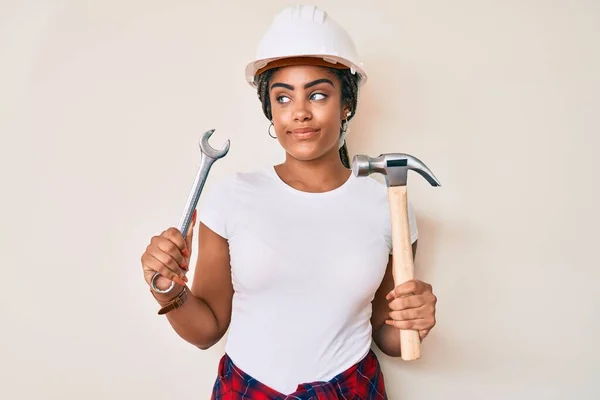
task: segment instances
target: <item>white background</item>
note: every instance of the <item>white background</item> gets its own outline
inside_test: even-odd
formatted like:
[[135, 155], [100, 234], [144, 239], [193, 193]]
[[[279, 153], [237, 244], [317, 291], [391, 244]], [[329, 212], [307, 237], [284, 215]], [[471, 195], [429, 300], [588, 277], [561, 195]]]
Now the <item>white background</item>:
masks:
[[[151, 236], [177, 223], [199, 163], [198, 139], [205, 130], [217, 129], [210, 143], [217, 147], [230, 138], [230, 155], [213, 166], [205, 190], [226, 173], [281, 162], [284, 152], [267, 134], [268, 125], [253, 89], [245, 83], [243, 71], [272, 18], [289, 1], [44, 1], [0, 0], [0, 64], [1, 284], [0, 398], [13, 399], [208, 399], [224, 342], [204, 352], [181, 340], [160, 315], [141, 273], [140, 258]], [[409, 178], [410, 195], [418, 216], [420, 243], [417, 259], [418, 277], [431, 283], [438, 298], [438, 324], [423, 345], [423, 359], [409, 363], [381, 356], [390, 399], [599, 399], [599, 346], [598, 182], [600, 63], [600, 2], [589, 0], [429, 1], [316, 1], [351, 33], [370, 73], [348, 135], [350, 153], [408, 152], [422, 159], [442, 181], [442, 188], [433, 188], [415, 174]]]

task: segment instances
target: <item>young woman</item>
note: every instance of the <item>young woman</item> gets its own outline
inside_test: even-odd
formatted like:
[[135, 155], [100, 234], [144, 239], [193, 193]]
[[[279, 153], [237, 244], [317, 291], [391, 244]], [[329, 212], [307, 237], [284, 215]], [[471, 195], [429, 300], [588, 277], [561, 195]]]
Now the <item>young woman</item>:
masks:
[[[185, 239], [175, 227], [153, 237], [141, 259], [146, 281], [150, 284], [155, 271], [162, 274], [156, 283], [160, 290], [176, 283], [169, 293], [152, 292], [174, 330], [188, 342], [204, 350], [214, 345], [228, 332], [226, 353], [220, 361], [212, 399], [386, 399], [383, 375], [371, 345], [373, 341], [383, 353], [395, 357], [400, 355], [399, 329], [418, 330], [422, 340], [434, 325], [436, 298], [429, 284], [416, 280], [394, 287], [391, 271], [391, 227], [386, 187], [372, 178], [357, 178], [351, 173], [344, 139], [348, 123], [357, 111], [358, 88], [367, 80], [349, 37], [327, 14], [312, 6], [291, 6], [278, 15], [260, 45], [257, 60], [246, 69], [248, 81], [256, 88], [265, 116], [270, 120], [269, 134], [278, 140], [286, 155], [284, 163], [235, 174], [217, 182], [209, 192]], [[198, 253], [192, 285], [188, 288], [186, 274], [190, 261], [194, 226], [198, 218]], [[416, 252], [417, 232], [414, 214], [410, 211], [411, 239]]]

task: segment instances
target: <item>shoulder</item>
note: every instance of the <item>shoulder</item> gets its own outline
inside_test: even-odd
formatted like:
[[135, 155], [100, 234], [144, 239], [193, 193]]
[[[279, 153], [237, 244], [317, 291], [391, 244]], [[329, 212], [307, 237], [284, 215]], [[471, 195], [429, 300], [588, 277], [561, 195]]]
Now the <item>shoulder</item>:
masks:
[[[365, 177], [357, 177], [354, 187], [355, 192], [353, 194], [360, 203], [362, 208], [366, 210], [369, 208], [379, 211], [370, 211], [370, 216], [379, 215], [383, 217], [385, 221], [386, 231], [391, 245], [391, 227], [388, 191], [388, 188], [385, 182], [378, 180], [370, 175]], [[409, 197], [407, 204], [409, 223], [411, 234], [411, 242], [415, 242], [418, 237], [418, 231], [416, 213], [412, 202]]]
[[231, 237], [235, 229], [236, 223], [241, 213], [248, 210], [248, 203], [252, 200], [256, 198], [257, 189], [264, 187], [265, 173], [262, 169], [251, 171], [229, 172], [217, 177], [213, 176], [209, 177], [207, 181], [207, 185], [201, 197], [198, 216], [201, 221], [214, 232], [227, 239]]
[[238, 171], [234, 173], [230, 174], [229, 178], [231, 182], [239, 185], [248, 185], [253, 187], [260, 186], [267, 184], [272, 181], [272, 177], [270, 173], [270, 166], [261, 166], [263, 167], [258, 167], [251, 170], [243, 171]]
[[255, 190], [263, 188], [270, 182], [271, 178], [266, 167], [245, 171], [238, 171], [225, 173], [213, 181], [207, 190], [215, 195], [229, 196], [238, 195], [241, 193], [246, 193], [250, 190]]
[[265, 167], [259, 167], [249, 170], [230, 172], [222, 176], [219, 180], [220, 186], [234, 187], [238, 187], [240, 185], [256, 186], [266, 184], [273, 179], [269, 173], [269, 166]]
[[372, 176], [366, 176], [364, 177], [354, 177], [354, 181], [353, 189], [355, 192], [355, 194], [368, 199], [372, 201], [387, 201], [387, 187], [385, 183], [379, 181]]

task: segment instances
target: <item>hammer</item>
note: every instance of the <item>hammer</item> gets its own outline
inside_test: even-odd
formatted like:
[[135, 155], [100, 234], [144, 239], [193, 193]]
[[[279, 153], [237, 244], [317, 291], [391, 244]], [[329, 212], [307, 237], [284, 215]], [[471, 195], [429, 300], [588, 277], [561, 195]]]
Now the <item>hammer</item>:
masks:
[[[388, 192], [392, 230], [393, 279], [395, 287], [414, 278], [413, 254], [410, 239], [410, 230], [408, 217], [407, 184], [408, 169], [418, 173], [433, 186], [442, 186], [438, 180], [424, 163], [415, 157], [408, 154], [398, 153], [382, 154], [375, 158], [364, 155], [355, 155], [352, 162], [352, 170], [355, 176], [363, 177], [375, 173], [384, 174]], [[415, 360], [420, 358], [420, 338], [417, 330], [400, 330], [401, 356], [403, 360]]]

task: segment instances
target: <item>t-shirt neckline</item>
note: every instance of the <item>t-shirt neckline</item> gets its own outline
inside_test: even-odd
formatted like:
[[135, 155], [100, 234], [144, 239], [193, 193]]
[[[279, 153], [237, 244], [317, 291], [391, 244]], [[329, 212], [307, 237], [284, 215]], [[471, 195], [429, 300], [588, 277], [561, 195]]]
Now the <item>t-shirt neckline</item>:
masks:
[[352, 171], [349, 176], [343, 184], [331, 190], [324, 192], [309, 192], [300, 190], [295, 188], [291, 186], [281, 179], [276, 170], [274, 165], [269, 165], [267, 168], [269, 175], [274, 179], [277, 184], [282, 187], [286, 190], [292, 193], [299, 195], [310, 197], [321, 197], [332, 196], [344, 191], [353, 182], [355, 177]]

